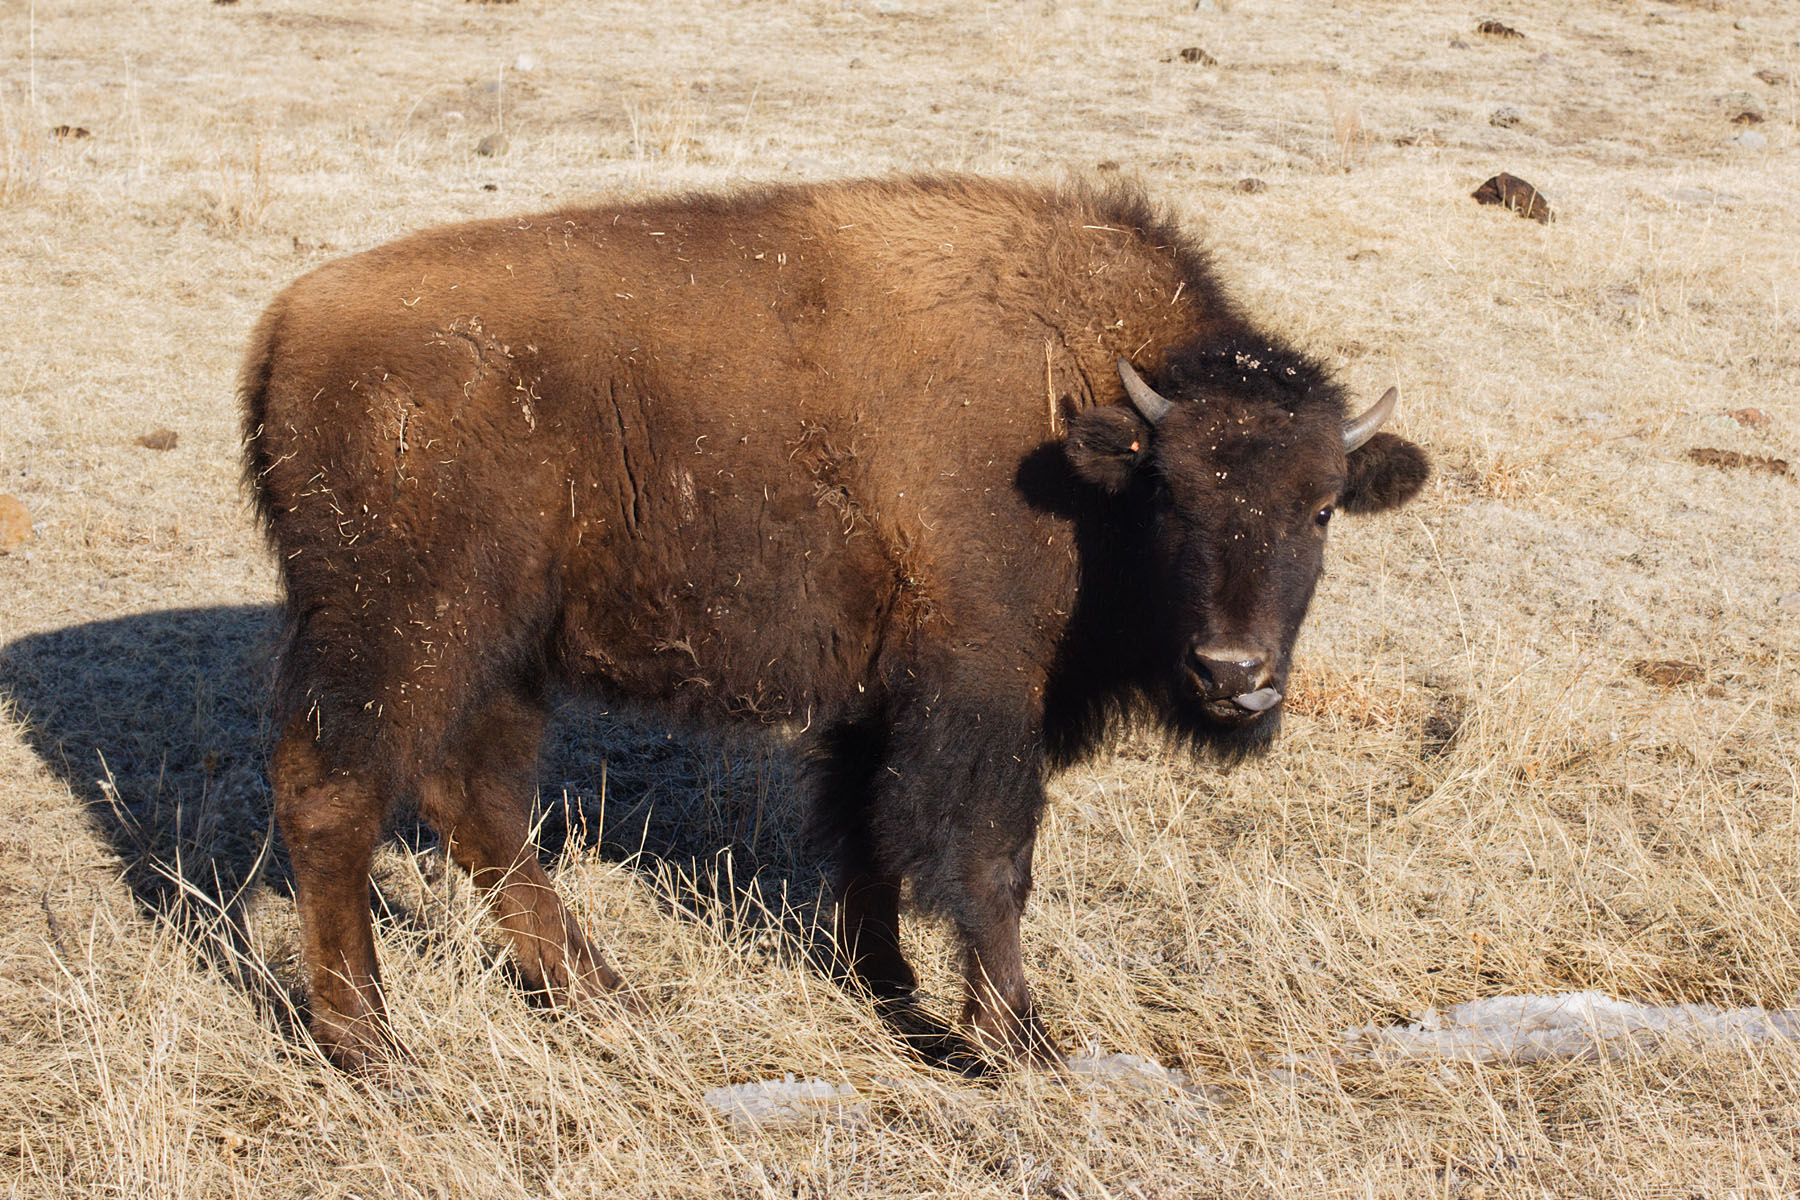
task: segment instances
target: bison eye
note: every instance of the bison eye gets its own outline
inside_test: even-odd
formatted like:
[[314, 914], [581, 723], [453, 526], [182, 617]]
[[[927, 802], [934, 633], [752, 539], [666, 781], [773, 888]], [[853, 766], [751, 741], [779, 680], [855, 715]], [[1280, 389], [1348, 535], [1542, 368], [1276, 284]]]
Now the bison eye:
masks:
[[1316, 512], [1313, 519], [1316, 526], [1322, 529], [1328, 525], [1332, 517], [1334, 510], [1334, 505], [1325, 505]]

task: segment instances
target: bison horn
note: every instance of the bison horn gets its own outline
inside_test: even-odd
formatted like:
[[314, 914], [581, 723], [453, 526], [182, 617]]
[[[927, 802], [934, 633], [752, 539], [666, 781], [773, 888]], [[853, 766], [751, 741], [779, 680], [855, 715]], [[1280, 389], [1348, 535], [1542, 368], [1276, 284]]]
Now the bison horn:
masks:
[[1397, 404], [1398, 392], [1396, 387], [1390, 387], [1377, 402], [1360, 415], [1344, 422], [1342, 432], [1344, 449], [1347, 454], [1363, 446], [1391, 416]]
[[1159, 423], [1172, 408], [1172, 404], [1146, 384], [1126, 359], [1122, 357], [1117, 360], [1117, 368], [1130, 401], [1142, 417], [1153, 426]]

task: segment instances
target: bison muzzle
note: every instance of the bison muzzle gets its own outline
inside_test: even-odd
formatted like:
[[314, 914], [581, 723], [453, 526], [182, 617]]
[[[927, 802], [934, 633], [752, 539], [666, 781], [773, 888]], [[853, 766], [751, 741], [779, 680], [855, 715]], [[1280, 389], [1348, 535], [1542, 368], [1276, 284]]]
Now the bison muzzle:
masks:
[[948, 920], [963, 947], [967, 1038], [987, 1056], [1055, 1060], [1028, 992], [1018, 939], [1047, 774], [1100, 748], [1119, 721], [1150, 722], [1193, 750], [1230, 761], [1264, 748], [1279, 724], [1293, 644], [1318, 579], [1333, 511], [1370, 512], [1403, 504], [1427, 477], [1423, 452], [1385, 431], [1392, 394], [1354, 418], [1323, 367], [1256, 326], [1223, 292], [1203, 251], [1135, 191], [930, 177], [818, 185], [587, 208], [431, 230], [322, 267], [285, 289], [258, 323], [242, 378], [248, 478], [279, 563], [286, 598], [271, 784], [299, 895], [314, 1035], [333, 1061], [357, 1071], [396, 1052], [384, 1015], [367, 893], [371, 859], [391, 811], [413, 802], [492, 901], [526, 987], [564, 1005], [604, 997], [622, 982], [560, 903], [527, 835], [547, 696], [573, 692], [655, 707], [679, 720], [738, 718], [800, 726], [810, 829], [835, 868], [835, 946], [844, 976], [899, 1004], [917, 985], [899, 936], [903, 886], [919, 911]]

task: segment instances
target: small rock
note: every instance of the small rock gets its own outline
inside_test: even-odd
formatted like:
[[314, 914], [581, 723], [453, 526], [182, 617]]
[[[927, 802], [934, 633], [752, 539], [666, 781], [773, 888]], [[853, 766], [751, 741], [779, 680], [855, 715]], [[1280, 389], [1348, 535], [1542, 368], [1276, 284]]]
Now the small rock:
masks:
[[1724, 469], [1746, 469], [1781, 476], [1789, 475], [1790, 467], [1787, 460], [1723, 449], [1704, 447], [1696, 447], [1687, 450], [1685, 457], [1698, 464]]
[[1486, 181], [1471, 195], [1481, 205], [1503, 205], [1521, 216], [1547, 224], [1554, 217], [1550, 205], [1534, 186], [1523, 180], [1502, 172]]
[[1506, 39], [1518, 39], [1524, 37], [1519, 31], [1497, 20], [1491, 19], [1482, 20], [1477, 26], [1475, 31], [1484, 36]]
[[1243, 177], [1234, 186], [1236, 191], [1249, 194], [1258, 194], [1267, 191], [1267, 184], [1259, 178], [1253, 177]]
[[1510, 128], [1518, 125], [1523, 119], [1523, 114], [1519, 108], [1509, 105], [1505, 105], [1495, 110], [1490, 116], [1490, 125], [1503, 128]]
[[1738, 124], [1758, 124], [1763, 122], [1765, 118], [1764, 108], [1760, 99], [1752, 92], [1739, 91], [1718, 98], [1716, 102], [1731, 122]]
[[1449, 47], [1453, 49], [1464, 50], [1471, 48], [1471, 44], [1460, 37], [1456, 36], [1452, 36], [1448, 43]]
[[1755, 77], [1762, 82], [1771, 86], [1779, 87], [1788, 83], [1789, 79], [1788, 73], [1782, 70], [1771, 68], [1766, 68], [1755, 71]]
[[1800, 609], [1800, 592], [1794, 592], [1781, 595], [1777, 598], [1776, 603], [1779, 607]]
[[1637, 660], [1628, 664], [1635, 674], [1656, 686], [1667, 689], [1704, 682], [1706, 674], [1703, 668], [1696, 664], [1680, 660]]
[[806, 176], [822, 176], [830, 173], [830, 166], [822, 160], [806, 156], [798, 156], [787, 161], [784, 166], [784, 170], [790, 173]]
[[1766, 149], [1768, 143], [1766, 136], [1756, 130], [1746, 130], [1728, 139], [1728, 144], [1740, 150], [1758, 152]]
[[905, 5], [902, 0], [873, 0], [873, 8], [875, 12], [884, 15], [895, 15], [905, 11]]
[[521, 73], [529, 73], [535, 70], [542, 64], [538, 56], [530, 52], [522, 52], [516, 58], [513, 65], [514, 70]]
[[1729, 411], [1729, 415], [1740, 424], [1750, 428], [1761, 429], [1768, 427], [1771, 422], [1771, 418], [1761, 410], [1753, 407], [1748, 407]]
[[177, 432], [166, 428], [160, 428], [149, 433], [142, 435], [135, 439], [138, 446], [157, 451], [166, 451], [174, 449], [177, 445], [179, 436]]
[[496, 183], [489, 182], [481, 185], [481, 189], [485, 192], [497, 192], [499, 189]]
[[1202, 48], [1197, 46], [1190, 46], [1181, 49], [1176, 56], [1183, 62], [1209, 66], [1218, 66], [1218, 60], [1212, 55]]
[[11, 495], [0, 494], [0, 554], [10, 553], [32, 539], [33, 533], [29, 511], [21, 500]]
[[475, 149], [478, 155], [486, 157], [495, 157], [504, 153], [509, 145], [509, 140], [505, 134], [497, 132], [482, 137], [477, 143]]
[[1193, 11], [1211, 13], [1216, 13], [1220, 11], [1219, 5], [1217, 0], [1195, 0], [1193, 7]]
[[1104, 160], [1097, 164], [1096, 170], [1100, 172], [1118, 172], [1121, 168], [1121, 164], [1115, 160]]

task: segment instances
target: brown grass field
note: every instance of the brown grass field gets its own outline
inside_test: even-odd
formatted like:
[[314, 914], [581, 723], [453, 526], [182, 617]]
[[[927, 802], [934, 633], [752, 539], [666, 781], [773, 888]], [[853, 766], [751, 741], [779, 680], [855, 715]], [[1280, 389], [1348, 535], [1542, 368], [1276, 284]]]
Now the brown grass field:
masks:
[[[1272, 0], [615, 2], [0, 0], [0, 489], [28, 506], [36, 536], [0, 561], [0, 1187], [10, 1197], [1243, 1197], [1779, 1197], [1800, 1195], [1800, 1049], [1788, 1043], [1659, 1047], [1585, 1061], [1330, 1063], [1341, 1031], [1483, 996], [1590, 989], [1637, 1001], [1789, 1006], [1800, 987], [1800, 9], [1787, 0], [1308, 4]], [[483, 914], [429, 839], [404, 824], [379, 866], [380, 936], [394, 1021], [420, 1058], [412, 1095], [367, 1091], [324, 1065], [297, 1028], [297, 924], [283, 854], [269, 834], [262, 679], [276, 579], [239, 486], [234, 372], [253, 319], [282, 283], [321, 262], [429, 224], [595, 198], [911, 170], [1134, 177], [1207, 235], [1241, 297], [1369, 396], [1397, 382], [1402, 430], [1429, 447], [1438, 470], [1422, 499], [1396, 516], [1340, 524], [1301, 650], [1286, 736], [1269, 758], [1226, 774], [1139, 739], [1054, 783], [1026, 949], [1042, 1006], [1062, 1043], [1151, 1056], [1208, 1086], [1185, 1097], [1022, 1074], [972, 1083], [923, 1065], [807, 958], [820, 878], [798, 838], [783, 740], [709, 737], [571, 706], [542, 766], [544, 828], [560, 887], [631, 976], [663, 993], [655, 1015], [628, 1032], [531, 1010], [510, 983]], [[854, 1084], [869, 1101], [855, 1118], [740, 1127], [702, 1102], [709, 1088], [787, 1074]], [[1469, 198], [1502, 169], [1541, 187], [1558, 217], [1544, 226]], [[934, 1008], [956, 1003], [948, 944], [925, 927], [915, 938]], [[161, 452], [136, 440], [166, 427], [179, 441]], [[1491, 16], [1524, 36], [1478, 34]]]

